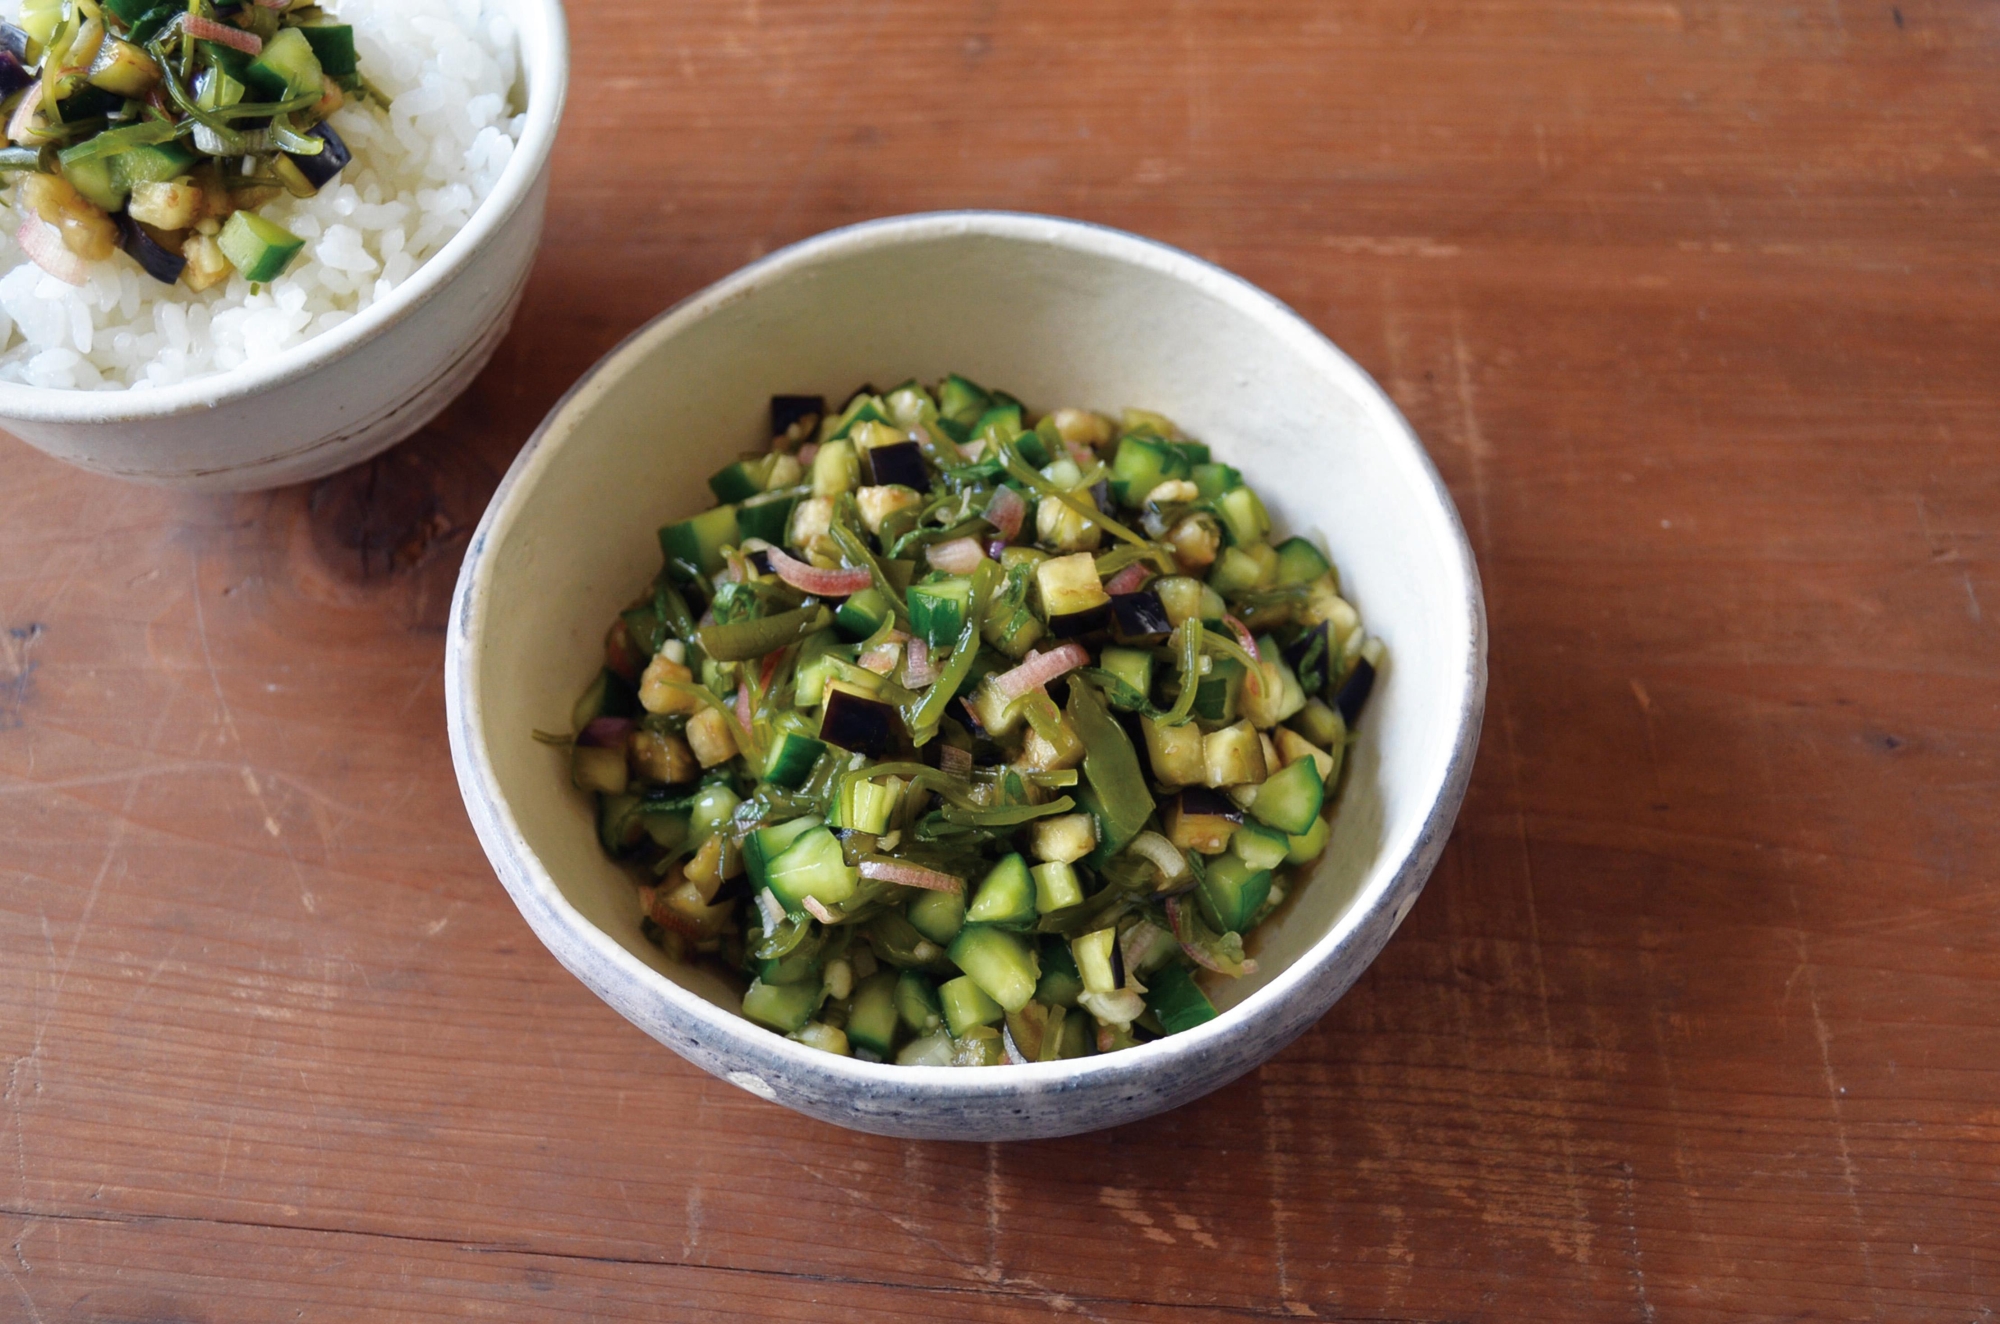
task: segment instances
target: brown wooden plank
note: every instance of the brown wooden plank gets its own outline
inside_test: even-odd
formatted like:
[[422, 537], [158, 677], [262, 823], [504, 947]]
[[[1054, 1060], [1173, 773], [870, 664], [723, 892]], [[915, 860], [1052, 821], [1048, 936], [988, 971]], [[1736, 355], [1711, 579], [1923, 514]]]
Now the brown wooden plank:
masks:
[[[1208, 1317], [1233, 1314], [1359, 1319], [1979, 1319], [2000, 1297], [2000, 899], [1996, 823], [2000, 346], [2000, 30], [1978, 4], [1462, 3], [1439, 5], [750, 4], [572, 9], [577, 71], [544, 250], [519, 323], [478, 385], [410, 446], [323, 485], [243, 499], [176, 498], [85, 478], [13, 445], [0, 452], [0, 743], [0, 1318], [91, 1321], [364, 1318]], [[785, 241], [870, 215], [965, 204], [1059, 211], [1147, 232], [1228, 264], [1296, 306], [1376, 374], [1410, 416], [1455, 491], [1481, 559], [1493, 622], [1493, 696], [1472, 797], [1431, 888], [1377, 965], [1321, 1025], [1257, 1075], [1179, 1113], [1104, 1136], [1006, 1148], [888, 1142], [809, 1124], [691, 1071], [600, 1006], [543, 953], [494, 882], [459, 808], [441, 724], [441, 625], [464, 536], [531, 425], [593, 358], [658, 308]]]

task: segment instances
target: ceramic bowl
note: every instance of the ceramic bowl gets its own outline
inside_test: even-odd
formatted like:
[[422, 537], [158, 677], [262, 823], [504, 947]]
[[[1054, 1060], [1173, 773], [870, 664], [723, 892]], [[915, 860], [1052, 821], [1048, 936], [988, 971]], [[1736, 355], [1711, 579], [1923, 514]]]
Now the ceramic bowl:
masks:
[[[839, 1125], [891, 1135], [982, 1140], [1055, 1136], [1130, 1122], [1198, 1097], [1251, 1070], [1313, 1024], [1361, 973], [1409, 911], [1441, 851], [1470, 775], [1485, 694], [1485, 628], [1476, 568], [1448, 494], [1405, 420], [1367, 375], [1296, 314], [1239, 278], [1173, 248], [1089, 224], [1017, 214], [947, 213], [882, 220], [829, 233], [775, 253], [672, 308], [614, 349], [558, 404], [511, 468], [472, 539], [456, 590], [445, 658], [450, 740], [464, 799], [485, 851], [527, 921], [561, 963], [632, 1022], [690, 1061], [754, 1094]], [[599, 851], [586, 798], [569, 787], [563, 753], [534, 741], [534, 730], [566, 729], [572, 701], [599, 668], [604, 627], [659, 569], [655, 527], [708, 506], [704, 476], [765, 440], [768, 395], [812, 391], [840, 400], [861, 383], [935, 379], [954, 369], [1038, 405], [1141, 406], [1162, 411], [1247, 474], [1283, 530], [1322, 533], [1368, 628], [1386, 642], [1389, 660], [1363, 719], [1327, 855], [1254, 943], [1258, 973], [1212, 991], [1223, 1014], [1201, 1027], [1122, 1052], [1057, 1063], [958, 1070], [873, 1064], [817, 1052], [742, 1019], [735, 990], [707, 972], [674, 964], [642, 936], [632, 879]]]
[[568, 62], [566, 24], [559, 0], [509, 0], [520, 41], [527, 119], [516, 150], [495, 187], [463, 228], [395, 292], [340, 326], [265, 360], [164, 388], [135, 391], [65, 391], [0, 381], [0, 428], [57, 458], [94, 472], [155, 485], [206, 491], [259, 490], [318, 478], [371, 457], [417, 431], [468, 385], [490, 357], [509, 327], [538, 245], [548, 184], [549, 158], [565, 96]]

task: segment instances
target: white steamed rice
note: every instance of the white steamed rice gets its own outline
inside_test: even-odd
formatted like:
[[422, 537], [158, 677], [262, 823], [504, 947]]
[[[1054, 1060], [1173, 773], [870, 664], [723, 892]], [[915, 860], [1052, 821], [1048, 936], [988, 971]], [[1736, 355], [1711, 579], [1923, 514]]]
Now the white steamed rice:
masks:
[[[310, 199], [280, 198], [258, 210], [308, 242], [287, 273], [253, 293], [240, 274], [202, 293], [154, 281], [123, 253], [95, 265], [81, 288], [64, 283], [32, 264], [12, 237], [22, 220], [9, 187], [0, 201], [0, 380], [64, 389], [135, 389], [167, 385], [263, 359], [334, 327], [389, 294], [456, 233], [495, 185], [515, 149], [525, 117], [516, 113], [516, 31], [499, 0], [325, 0], [325, 10], [354, 25], [361, 72], [393, 101], [390, 107], [349, 103], [330, 118], [354, 157], [334, 182]], [[0, 14], [15, 17], [20, 0], [0, 0]]]

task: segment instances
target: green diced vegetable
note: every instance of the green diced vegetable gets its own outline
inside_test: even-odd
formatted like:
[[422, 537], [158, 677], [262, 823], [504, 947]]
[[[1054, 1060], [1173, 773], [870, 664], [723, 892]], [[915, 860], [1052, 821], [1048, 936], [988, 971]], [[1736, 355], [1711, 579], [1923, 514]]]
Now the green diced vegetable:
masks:
[[357, 73], [357, 60], [352, 25], [323, 23], [301, 27], [297, 29], [310, 45], [323, 73], [336, 78], [349, 76]]
[[1324, 788], [1317, 765], [1310, 758], [1300, 758], [1263, 781], [1249, 810], [1258, 821], [1289, 835], [1302, 835], [1310, 830], [1322, 807]]
[[1065, 909], [1083, 903], [1084, 895], [1074, 865], [1061, 861], [1050, 861], [1038, 865], [1031, 871], [1035, 882], [1035, 904], [1038, 911], [1045, 914]]
[[1275, 582], [1280, 586], [1311, 583], [1329, 572], [1332, 567], [1324, 555], [1309, 541], [1300, 537], [1292, 537], [1277, 546], [1277, 567]]
[[1046, 940], [1040, 948], [1041, 976], [1037, 983], [1034, 999], [1048, 1006], [1075, 1007], [1084, 985], [1069, 943], [1058, 940]]
[[767, 885], [788, 911], [798, 909], [808, 895], [826, 906], [837, 905], [853, 897], [859, 882], [858, 871], [846, 862], [840, 841], [824, 826], [816, 826], [801, 835], [778, 856], [767, 861], [765, 868]]
[[948, 945], [963, 928], [968, 913], [964, 897], [958, 893], [940, 890], [924, 892], [908, 904], [907, 913], [910, 923], [927, 938], [941, 946]]
[[847, 598], [836, 613], [835, 626], [843, 638], [856, 641], [868, 639], [888, 623], [891, 615], [889, 600], [876, 588], [867, 588]]
[[1230, 540], [1239, 545], [1256, 543], [1264, 539], [1271, 527], [1269, 515], [1254, 491], [1247, 487], [1238, 487], [1224, 493], [1216, 502], [1217, 513]]
[[790, 1034], [799, 1030], [809, 1021], [821, 1001], [822, 990], [815, 984], [770, 985], [755, 979], [743, 997], [743, 1009], [745, 1016], [782, 1033]]
[[941, 385], [938, 394], [938, 412], [940, 417], [960, 424], [969, 429], [987, 411], [991, 399], [985, 390], [967, 379], [954, 374], [947, 377]]
[[1271, 870], [1254, 868], [1236, 854], [1217, 856], [1209, 862], [1197, 892], [1203, 917], [1220, 932], [1239, 932], [1245, 929], [1271, 891]]
[[899, 1017], [904, 1027], [917, 1036], [936, 1032], [943, 1025], [943, 1012], [937, 990], [929, 978], [917, 970], [904, 969], [896, 975], [894, 997]]
[[1232, 835], [1231, 846], [1233, 853], [1255, 869], [1272, 870], [1286, 862], [1290, 839], [1287, 834], [1255, 823], [1246, 823], [1236, 828]]
[[764, 769], [765, 780], [780, 786], [795, 788], [803, 783], [826, 748], [823, 742], [809, 736], [789, 732], [779, 735], [773, 742]]
[[1218, 1013], [1208, 998], [1198, 986], [1185, 965], [1176, 964], [1167, 967], [1154, 976], [1147, 994], [1147, 1003], [1168, 1034], [1179, 1033], [1214, 1019]]
[[1020, 924], [1031, 920], [1036, 916], [1035, 889], [1029, 866], [1020, 854], [1010, 854], [993, 867], [981, 882], [965, 914], [966, 922], [978, 924]]
[[1100, 665], [1142, 696], [1149, 696], [1152, 688], [1153, 658], [1150, 650], [1106, 647], [1100, 658]]
[[990, 997], [1007, 1011], [1018, 1011], [1031, 999], [1040, 971], [1035, 953], [1022, 938], [1004, 929], [969, 923], [950, 946], [948, 954], [951, 960]]
[[747, 460], [736, 460], [710, 476], [707, 483], [720, 502], [740, 502], [764, 492], [773, 456], [766, 455]]
[[276, 102], [320, 92], [323, 87], [322, 69], [311, 42], [300, 28], [282, 28], [275, 36], [264, 42], [262, 49], [246, 68], [244, 82], [264, 100]]
[[743, 859], [753, 884], [758, 887], [768, 886], [768, 864], [779, 857], [797, 840], [814, 829], [823, 826], [818, 818], [807, 816], [764, 827], [744, 837], [742, 843]]
[[757, 537], [774, 544], [782, 544], [792, 515], [800, 500], [809, 494], [809, 489], [802, 486], [764, 492], [745, 500], [737, 507], [736, 516], [741, 538]]
[[846, 1027], [847, 1036], [857, 1047], [866, 1048], [885, 1060], [894, 1052], [900, 1018], [896, 1000], [896, 992], [899, 979], [897, 972], [884, 970], [862, 981], [854, 990]]
[[1242, 485], [1242, 477], [1239, 471], [1228, 465], [1213, 463], [1199, 463], [1192, 466], [1190, 477], [1202, 498], [1212, 500], [1227, 491]]
[[906, 594], [913, 632], [934, 649], [953, 644], [963, 628], [972, 590], [971, 580], [960, 577], [939, 577], [910, 585]]
[[976, 1026], [993, 1024], [1002, 1018], [1005, 1010], [987, 994], [971, 976], [962, 976], [943, 983], [938, 990], [945, 1020], [954, 1035], [961, 1036]]
[[1305, 834], [1288, 837], [1287, 863], [1296, 864], [1305, 864], [1315, 859], [1324, 852], [1330, 835], [1330, 822], [1320, 817]]

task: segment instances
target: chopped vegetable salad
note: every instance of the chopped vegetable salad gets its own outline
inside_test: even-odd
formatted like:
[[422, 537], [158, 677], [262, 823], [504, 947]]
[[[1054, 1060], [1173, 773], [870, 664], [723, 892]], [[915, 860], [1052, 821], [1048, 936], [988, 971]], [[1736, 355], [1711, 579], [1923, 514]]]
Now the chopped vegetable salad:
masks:
[[609, 628], [602, 670], [574, 707], [574, 735], [541, 737], [569, 748], [573, 784], [594, 796], [602, 848], [635, 870], [646, 932], [676, 958], [717, 962], [743, 976], [745, 1016], [820, 1050], [906, 1065], [963, 1066], [1048, 1061], [1116, 1050], [1199, 1025], [1217, 1015], [1202, 982], [1255, 970], [1243, 944], [1325, 847], [1346, 745], [1382, 661], [1324, 552], [1304, 536], [1273, 541], [1269, 514], [1239, 473], [1155, 412], [1058, 409], [1036, 418], [1015, 398], [952, 375], [934, 387], [863, 388], [836, 411], [812, 395], [772, 398], [770, 448], [732, 463], [708, 480], [720, 505], [660, 530], [665, 567]]

